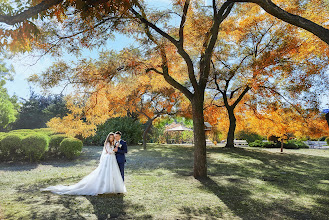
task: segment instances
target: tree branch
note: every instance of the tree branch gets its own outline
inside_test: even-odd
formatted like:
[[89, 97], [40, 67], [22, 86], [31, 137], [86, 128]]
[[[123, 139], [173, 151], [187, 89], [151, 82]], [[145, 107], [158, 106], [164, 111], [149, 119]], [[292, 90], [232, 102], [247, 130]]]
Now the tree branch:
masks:
[[246, 86], [246, 87], [235, 102], [234, 103], [232, 106], [234, 109], [237, 105], [242, 99], [245, 95], [251, 88], [248, 86]]
[[[182, 92], [189, 100], [192, 100], [193, 96], [193, 94], [185, 87], [178, 82], [172, 77], [167, 73], [164, 73], [160, 71], [155, 69], [156, 68], [149, 68], [145, 71], [150, 72], [148, 71], [153, 71], [163, 76], [167, 82], [175, 88]], [[163, 71], [166, 72], [168, 71]]]
[[0, 15], [0, 22], [3, 22], [9, 25], [13, 25], [17, 23], [22, 22], [32, 17], [37, 15], [41, 12], [46, 10], [64, 1], [62, 0], [45, 0], [40, 3], [36, 5], [31, 7], [28, 9], [18, 14], [12, 16], [8, 15]]
[[304, 29], [312, 33], [318, 37], [329, 45], [329, 29], [327, 29], [301, 16], [292, 14], [286, 11], [275, 4], [270, 0], [232, 0], [230, 1], [239, 2], [247, 2], [254, 3], [258, 5], [263, 8], [266, 12], [281, 20], [293, 25]]
[[[135, 9], [131, 8], [131, 12], [143, 23], [148, 27], [150, 27], [153, 29], [163, 37], [167, 39], [172, 43], [174, 44], [177, 49], [178, 53], [182, 56], [187, 65], [189, 78], [195, 91], [199, 89], [194, 73], [194, 70], [193, 63], [190, 57], [183, 48], [179, 41], [176, 40], [168, 34], [163, 31], [154, 24], [150, 22], [145, 18], [146, 16], [141, 6], [138, 5], [138, 6], [142, 12], [142, 15], [138, 13]], [[187, 89], [183, 86], [182, 85], [178, 86], [177, 81], [173, 81], [173, 78], [166, 73], [165, 69], [163, 72], [163, 77], [164, 75], [166, 80], [169, 79], [168, 83], [173, 83], [177, 86], [173, 86], [183, 92], [190, 99], [192, 98], [193, 94]], [[161, 51], [161, 55], [163, 60], [166, 59], [165, 54], [164, 48], [160, 47]], [[149, 36], [153, 37], [150, 32], [148, 36]], [[180, 88], [184, 87], [184, 91], [180, 89]], [[159, 47], [160, 45], [154, 41]], [[167, 66], [167, 64], [165, 68], [169, 68]], [[185, 10], [185, 5], [184, 8]]]
[[221, 7], [214, 17], [213, 26], [212, 26], [210, 31], [211, 35], [211, 37], [208, 44], [205, 42], [204, 46], [206, 46], [206, 48], [204, 52], [201, 56], [200, 67], [200, 75], [199, 84], [201, 89], [205, 88], [208, 81], [209, 72], [210, 68], [211, 57], [212, 55], [213, 49], [217, 41], [220, 23], [221, 24], [229, 14], [235, 3], [228, 0]]
[[179, 32], [179, 42], [181, 45], [181, 47], [183, 47], [184, 41], [184, 27], [186, 19], [187, 12], [189, 7], [190, 1], [191, 0], [186, 0], [184, 6], [183, 10], [183, 14], [181, 20]]

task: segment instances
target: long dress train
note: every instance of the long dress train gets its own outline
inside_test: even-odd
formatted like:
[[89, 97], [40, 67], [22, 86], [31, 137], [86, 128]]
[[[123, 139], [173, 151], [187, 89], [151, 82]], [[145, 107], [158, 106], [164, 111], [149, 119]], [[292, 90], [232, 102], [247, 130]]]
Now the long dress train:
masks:
[[[67, 186], [63, 185], [49, 186], [50, 187], [40, 189], [40, 191], [50, 191], [57, 194], [83, 195], [95, 195], [107, 193], [125, 193], [126, 189], [118, 166], [114, 151], [112, 150], [115, 148], [108, 143], [104, 145], [103, 151], [101, 155], [99, 164], [97, 168], [89, 174], [76, 184]], [[106, 153], [106, 149], [108, 153]]]

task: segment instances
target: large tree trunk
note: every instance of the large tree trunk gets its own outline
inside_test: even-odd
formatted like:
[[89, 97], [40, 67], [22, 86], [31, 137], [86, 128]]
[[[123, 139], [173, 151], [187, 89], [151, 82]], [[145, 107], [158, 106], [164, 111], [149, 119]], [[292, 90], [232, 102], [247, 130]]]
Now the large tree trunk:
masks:
[[207, 170], [206, 149], [206, 139], [204, 127], [204, 123], [203, 104], [204, 104], [203, 99], [204, 99], [203, 94], [198, 96], [195, 95], [192, 101], [193, 126], [195, 128], [193, 129], [194, 135], [194, 176], [196, 179], [203, 178], [207, 177]]
[[230, 121], [228, 133], [227, 138], [227, 142], [225, 147], [230, 148], [234, 148], [234, 137], [236, 126], [236, 119], [234, 113], [234, 109], [227, 109], [229, 117], [229, 121]]
[[146, 150], [147, 136], [150, 130], [153, 120], [154, 119], [149, 119], [146, 124], [146, 127], [143, 133], [143, 146], [144, 150]]
[[328, 126], [329, 126], [329, 113], [327, 113], [326, 116], [326, 118]]

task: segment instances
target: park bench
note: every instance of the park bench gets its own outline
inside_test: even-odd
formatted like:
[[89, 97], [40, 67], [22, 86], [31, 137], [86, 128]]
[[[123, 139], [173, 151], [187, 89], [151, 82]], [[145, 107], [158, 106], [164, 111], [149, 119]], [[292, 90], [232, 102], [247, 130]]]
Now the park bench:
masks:
[[321, 148], [328, 145], [326, 141], [304, 141], [305, 145], [306, 144], [311, 148]]
[[245, 140], [234, 140], [234, 145], [237, 146], [248, 146], [248, 142]]

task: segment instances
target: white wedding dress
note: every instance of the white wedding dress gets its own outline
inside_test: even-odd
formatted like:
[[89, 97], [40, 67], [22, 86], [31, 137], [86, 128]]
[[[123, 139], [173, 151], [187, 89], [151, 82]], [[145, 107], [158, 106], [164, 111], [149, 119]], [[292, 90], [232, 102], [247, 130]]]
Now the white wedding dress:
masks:
[[[107, 193], [125, 193], [126, 189], [119, 168], [114, 151], [112, 150], [115, 148], [108, 143], [103, 147], [103, 149], [98, 167], [93, 171], [76, 184], [67, 186], [63, 185], [49, 186], [50, 187], [39, 189], [42, 191], [50, 191], [57, 194], [82, 195], [95, 195]], [[106, 153], [105, 148], [106, 148], [109, 153]]]

